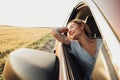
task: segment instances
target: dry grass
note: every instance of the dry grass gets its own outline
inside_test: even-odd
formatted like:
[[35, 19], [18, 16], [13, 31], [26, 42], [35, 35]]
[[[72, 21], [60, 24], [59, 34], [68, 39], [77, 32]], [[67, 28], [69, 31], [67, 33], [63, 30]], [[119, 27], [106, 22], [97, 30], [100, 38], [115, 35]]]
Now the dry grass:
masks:
[[[16, 49], [23, 47], [27, 47], [26, 46], [35, 42], [41, 39], [45, 36], [49, 34], [51, 30], [51, 28], [30, 28], [16, 27], [4, 26], [0, 26], [0, 66], [4, 66], [5, 61], [7, 57], [5, 57], [9, 55], [8, 54]], [[3, 68], [4, 67], [0, 67], [0, 73], [2, 72]]]
[[51, 28], [27, 28], [15, 27], [1, 26], [0, 27], [0, 58], [1, 58], [6, 54], [4, 53], [9, 53], [14, 50], [19, 48], [27, 46], [27, 45], [32, 43], [48, 34], [49, 32], [50, 34]]
[[1, 27], [0, 25], [0, 51], [3, 52], [7, 50], [10, 50], [18, 48], [25, 46], [25, 45], [33, 42], [41, 38], [50, 32], [51, 29], [49, 28], [25, 28], [11, 27]]

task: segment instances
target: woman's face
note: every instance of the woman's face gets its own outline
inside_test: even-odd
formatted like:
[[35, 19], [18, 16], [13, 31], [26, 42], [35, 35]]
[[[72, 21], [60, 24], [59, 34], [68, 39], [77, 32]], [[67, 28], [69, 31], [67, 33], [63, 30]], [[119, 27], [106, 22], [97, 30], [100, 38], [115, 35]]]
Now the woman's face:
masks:
[[67, 26], [68, 30], [67, 34], [68, 38], [72, 39], [73, 40], [78, 40], [80, 36], [81, 35], [83, 30], [82, 31], [81, 25], [78, 24], [74, 22], [70, 22]]

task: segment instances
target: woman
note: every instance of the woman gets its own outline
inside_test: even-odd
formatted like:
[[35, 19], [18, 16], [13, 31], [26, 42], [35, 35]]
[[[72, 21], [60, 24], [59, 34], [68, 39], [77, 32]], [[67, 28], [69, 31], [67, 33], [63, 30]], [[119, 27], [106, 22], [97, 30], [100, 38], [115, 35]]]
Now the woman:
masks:
[[[66, 45], [69, 45], [71, 47], [69, 51], [70, 51], [70, 53], [74, 55], [78, 60], [80, 64], [80, 69], [82, 72], [82, 79], [85, 80], [90, 80], [91, 78], [92, 71], [95, 63], [96, 58], [99, 48], [99, 47], [102, 42], [102, 40], [101, 39], [97, 39], [91, 38], [90, 33], [91, 33], [89, 29], [89, 28], [85, 22], [86, 21], [78, 20], [80, 19], [75, 19], [71, 21], [70, 21], [67, 26], [68, 27], [64, 27], [53, 29], [52, 32], [53, 36], [59, 41]], [[64, 33], [67, 32], [67, 36], [64, 35], [63, 33]]]

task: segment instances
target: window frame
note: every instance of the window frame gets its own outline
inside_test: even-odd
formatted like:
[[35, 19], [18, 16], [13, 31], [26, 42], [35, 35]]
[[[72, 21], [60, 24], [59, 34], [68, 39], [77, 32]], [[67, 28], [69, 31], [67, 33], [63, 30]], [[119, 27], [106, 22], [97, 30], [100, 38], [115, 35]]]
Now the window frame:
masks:
[[[112, 54], [111, 56], [112, 53], [120, 52], [119, 40], [118, 39], [115, 35], [106, 19], [105, 20], [105, 16], [100, 12], [101, 10], [100, 11], [97, 5], [96, 7], [96, 4], [90, 0], [88, 1], [81, 1], [73, 10], [73, 11], [70, 16], [67, 23], [65, 24], [69, 23], [69, 21], [75, 18], [77, 14], [78, 11], [76, 10], [79, 8], [83, 8], [81, 6], [85, 5], [86, 6], [89, 8], [92, 14], [92, 15], [94, 18], [100, 32], [103, 40], [103, 44], [104, 44], [106, 51], [107, 49], [107, 53], [110, 57], [111, 63], [111, 65], [113, 65], [112, 69], [116, 72], [112, 74], [115, 74], [116, 80], [117, 80], [118, 75], [119, 76], [115, 66], [114, 63], [113, 58], [111, 58]], [[107, 31], [111, 36], [109, 38], [108, 35], [106, 33], [106, 29]], [[112, 45], [113, 45], [116, 44], [115, 47], [116, 45], [117, 49], [114, 47], [113, 49]], [[111, 43], [110, 39], [111, 41], [113, 38], [114, 43], [111, 44]], [[69, 56], [67, 54], [64, 55]], [[69, 65], [69, 61], [68, 59], [68, 63]], [[71, 69], [70, 71], [72, 71]], [[72, 74], [73, 76], [73, 73]]]

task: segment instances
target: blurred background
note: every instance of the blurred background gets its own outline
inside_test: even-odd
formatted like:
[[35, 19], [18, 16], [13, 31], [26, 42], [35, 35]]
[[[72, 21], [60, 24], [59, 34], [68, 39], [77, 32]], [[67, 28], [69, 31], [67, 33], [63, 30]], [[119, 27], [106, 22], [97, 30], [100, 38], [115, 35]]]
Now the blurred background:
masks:
[[6, 61], [9, 56], [9, 54], [16, 50], [20, 48], [29, 48], [38, 50], [42, 50], [52, 53], [53, 47], [54, 49], [54, 44], [55, 40], [52, 36], [50, 32], [53, 27], [62, 27], [67, 17], [72, 10], [75, 5], [80, 1], [78, 0], [0, 0], [0, 80], [4, 80], [3, 77], [2, 73], [4, 69], [4, 66]]

